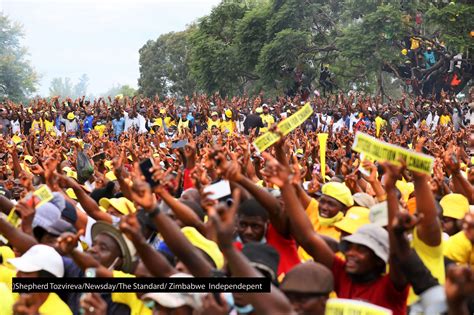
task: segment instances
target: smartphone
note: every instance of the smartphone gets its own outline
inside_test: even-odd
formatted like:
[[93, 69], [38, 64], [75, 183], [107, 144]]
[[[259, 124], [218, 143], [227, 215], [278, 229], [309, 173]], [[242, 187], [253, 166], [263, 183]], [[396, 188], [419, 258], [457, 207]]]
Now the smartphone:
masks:
[[93, 156], [92, 159], [95, 162], [100, 162], [100, 161], [105, 159], [106, 155], [105, 156], [105, 152], [100, 152], [102, 153], [99, 153]]
[[210, 185], [204, 188], [204, 192], [209, 192], [213, 193], [208, 197], [214, 200], [226, 199], [230, 198], [231, 194], [231, 190], [230, 186], [229, 181], [226, 180], [222, 180], [218, 182]]
[[147, 159], [141, 161], [139, 165], [140, 167], [140, 169], [146, 180], [148, 184], [150, 184], [151, 187], [154, 187], [159, 185], [159, 182], [153, 180], [153, 174], [150, 170], [154, 165], [153, 161], [151, 158], [147, 158]]
[[178, 141], [173, 141], [172, 144], [171, 148], [174, 149], [178, 149], [183, 148], [188, 144], [188, 140], [176, 140]]

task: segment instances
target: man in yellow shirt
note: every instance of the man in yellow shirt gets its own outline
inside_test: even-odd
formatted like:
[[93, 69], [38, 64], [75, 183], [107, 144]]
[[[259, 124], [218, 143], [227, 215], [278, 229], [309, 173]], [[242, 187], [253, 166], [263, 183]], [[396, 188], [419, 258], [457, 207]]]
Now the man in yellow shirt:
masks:
[[448, 240], [444, 242], [444, 255], [455, 262], [461, 264], [467, 264], [471, 266], [471, 268], [474, 267], [474, 253], [473, 249], [474, 233], [474, 213], [468, 213], [465, 217], [463, 225], [463, 230], [452, 236]]
[[[341, 236], [340, 230], [334, 225], [343, 219], [347, 210], [355, 204], [350, 190], [345, 184], [336, 182], [331, 182], [326, 184], [322, 188], [322, 195], [319, 200], [319, 202], [315, 199], [310, 197], [302, 188], [298, 190], [299, 197], [306, 209], [305, 211], [311, 222], [315, 231], [322, 235], [330, 237], [338, 241]], [[299, 257], [303, 260], [313, 259], [300, 247], [298, 251]]]
[[270, 128], [275, 122], [274, 116], [270, 114], [270, 110], [268, 105], [267, 104], [263, 104], [262, 107], [263, 112], [260, 116], [262, 119], [263, 123], [265, 126], [265, 127], [260, 129], [260, 133], [263, 133], [269, 130], [267, 129]]
[[233, 118], [233, 114], [232, 110], [228, 109], [225, 111], [225, 115], [226, 119], [225, 120], [221, 122], [221, 131], [224, 133], [233, 134], [236, 128], [236, 124]]
[[211, 118], [208, 118], [208, 122], [207, 123], [208, 127], [208, 131], [212, 131], [213, 127], [214, 128], [220, 129], [221, 123], [221, 122], [218, 116], [218, 113], [214, 111], [214, 112], [211, 113]]

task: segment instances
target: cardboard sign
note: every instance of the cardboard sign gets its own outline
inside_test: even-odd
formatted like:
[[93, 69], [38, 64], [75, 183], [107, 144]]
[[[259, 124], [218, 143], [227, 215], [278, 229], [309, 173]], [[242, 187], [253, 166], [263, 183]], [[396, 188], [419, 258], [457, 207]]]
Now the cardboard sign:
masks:
[[[278, 123], [278, 129], [282, 132], [283, 136], [288, 134], [299, 126], [307, 119], [313, 114], [313, 110], [310, 104], [311, 103], [307, 103], [294, 114], [288, 118]], [[270, 131], [262, 135], [257, 138], [253, 143], [258, 152], [261, 153], [275, 143], [280, 139], [279, 135]]]
[[358, 132], [355, 137], [352, 149], [353, 150], [359, 153], [363, 153], [368, 157], [374, 160], [384, 160], [392, 162], [393, 164], [400, 165], [399, 158], [401, 158], [407, 163], [407, 169], [427, 174], [431, 174], [433, 170], [434, 158], [428, 155], [416, 152], [394, 145], [384, 142], [366, 134]]

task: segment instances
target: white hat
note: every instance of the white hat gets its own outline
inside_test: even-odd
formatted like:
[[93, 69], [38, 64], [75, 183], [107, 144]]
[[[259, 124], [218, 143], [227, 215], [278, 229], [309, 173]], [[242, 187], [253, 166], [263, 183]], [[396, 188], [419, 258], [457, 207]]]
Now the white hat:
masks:
[[[178, 308], [182, 306], [187, 305], [194, 309], [200, 309], [202, 306], [202, 297], [206, 294], [195, 292], [196, 293], [184, 292], [175, 293], [169, 292], [163, 292], [161, 293], [148, 293], [144, 295], [142, 299], [150, 299], [156, 302], [162, 306], [168, 308]], [[169, 278], [191, 278], [194, 276], [184, 273], [176, 273]]]
[[12, 258], [7, 261], [19, 271], [24, 272], [34, 272], [44, 270], [54, 275], [59, 278], [64, 277], [64, 266], [62, 258], [60, 254], [52, 247], [43, 244], [39, 244], [32, 247], [20, 257], [16, 258]]

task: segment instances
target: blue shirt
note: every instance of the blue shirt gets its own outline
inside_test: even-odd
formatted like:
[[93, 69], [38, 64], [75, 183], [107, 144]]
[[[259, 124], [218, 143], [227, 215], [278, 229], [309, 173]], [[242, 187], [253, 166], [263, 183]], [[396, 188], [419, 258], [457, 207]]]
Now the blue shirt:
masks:
[[120, 119], [113, 119], [112, 124], [113, 129], [115, 136], [119, 137], [118, 136], [124, 131], [125, 122], [125, 119], [122, 117], [118, 118]]
[[92, 125], [94, 117], [92, 116], [94, 115], [89, 115], [91, 116], [87, 116], [84, 120], [83, 130], [86, 134], [87, 133], [93, 129], [93, 125]]

